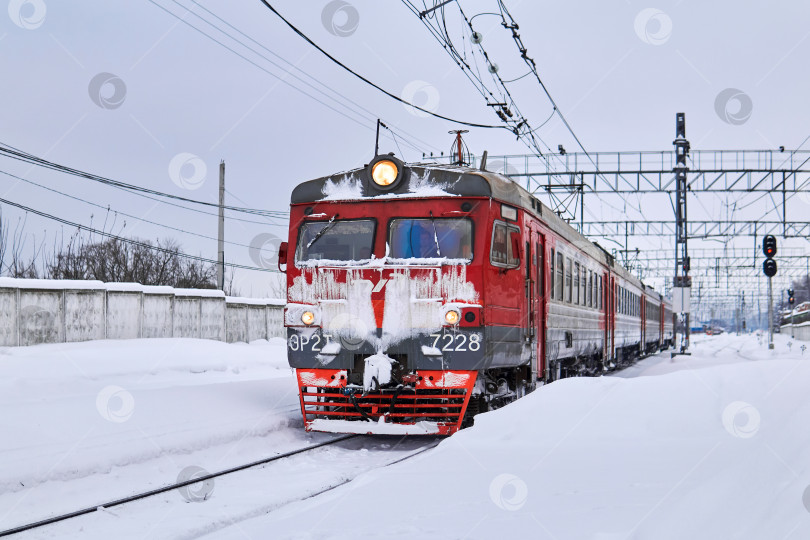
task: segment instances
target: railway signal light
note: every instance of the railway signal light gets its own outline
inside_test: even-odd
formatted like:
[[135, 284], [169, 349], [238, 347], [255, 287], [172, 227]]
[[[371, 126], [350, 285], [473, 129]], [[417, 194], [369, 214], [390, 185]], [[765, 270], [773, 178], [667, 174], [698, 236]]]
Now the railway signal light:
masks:
[[770, 278], [777, 274], [777, 262], [773, 259], [769, 258], [764, 261], [763, 266], [763, 270], [765, 275]]
[[777, 243], [776, 238], [772, 235], [766, 235], [763, 240], [763, 252], [766, 258], [771, 259], [776, 255], [777, 249]]
[[788, 300], [790, 305], [793, 305], [795, 301], [794, 290], [792, 289], [788, 289], [787, 294], [788, 292]]

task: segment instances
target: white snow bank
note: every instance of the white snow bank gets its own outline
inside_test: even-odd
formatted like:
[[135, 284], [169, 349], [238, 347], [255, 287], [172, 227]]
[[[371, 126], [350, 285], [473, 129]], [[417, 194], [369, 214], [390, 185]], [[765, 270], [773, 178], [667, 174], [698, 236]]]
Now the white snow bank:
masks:
[[96, 504], [173, 481], [186, 465], [197, 465], [212, 471], [258, 459], [282, 448], [304, 447], [314, 434], [304, 434], [295, 386], [286, 359], [286, 344], [283, 339], [261, 340], [247, 345], [195, 339], [132, 339], [0, 348], [0, 530], [62, 512]]
[[[635, 378], [576, 378], [556, 382], [505, 408], [476, 417], [476, 425], [449, 438], [436, 449], [393, 466], [368, 473], [349, 484], [205, 538], [359, 538], [444, 538], [653, 539], [797, 539], [810, 537], [810, 463], [807, 458], [810, 445], [810, 399], [810, 356], [788, 351], [786, 338], [777, 335], [777, 351], [771, 353], [753, 337], [720, 336], [719, 340], [697, 340], [691, 357], [669, 358], [668, 352], [640, 363], [644, 366], [668, 366], [669, 373]], [[700, 363], [715, 367], [691, 368]]]
[[406, 424], [386, 423], [382, 416], [378, 422], [362, 421], [314, 419], [311, 423], [311, 429], [322, 432], [339, 433], [371, 434], [378, 435], [431, 435], [439, 433], [439, 428], [436, 422], [421, 421], [411, 425]]

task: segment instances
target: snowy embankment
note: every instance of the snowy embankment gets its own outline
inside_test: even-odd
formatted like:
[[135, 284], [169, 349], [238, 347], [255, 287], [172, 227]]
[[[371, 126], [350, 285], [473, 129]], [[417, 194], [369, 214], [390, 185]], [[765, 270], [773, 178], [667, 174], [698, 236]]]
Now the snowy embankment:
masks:
[[248, 345], [189, 339], [157, 339], [149, 340], [114, 340], [0, 349], [0, 530], [58, 513], [69, 511], [174, 482], [185, 466], [198, 466], [214, 471], [282, 451], [305, 446], [311, 437], [303, 435], [296, 390], [287, 362], [284, 340], [258, 341]]
[[802, 539], [810, 537], [810, 399], [810, 350], [803, 355], [798, 341], [789, 351], [787, 336], [776, 336], [776, 351], [770, 351], [753, 336], [723, 336], [695, 338], [691, 356], [669, 357], [668, 352], [646, 360], [617, 377], [567, 379], [553, 384], [503, 409], [477, 417], [475, 427], [460, 432], [427, 453], [387, 468], [375, 470], [337, 489], [211, 534], [205, 538], [530, 538], [568, 539]]

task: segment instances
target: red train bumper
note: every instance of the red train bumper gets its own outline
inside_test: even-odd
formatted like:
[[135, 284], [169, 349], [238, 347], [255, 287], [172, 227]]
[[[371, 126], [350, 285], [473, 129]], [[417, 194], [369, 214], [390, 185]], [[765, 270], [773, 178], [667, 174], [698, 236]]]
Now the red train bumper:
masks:
[[301, 408], [306, 429], [310, 431], [323, 431], [345, 433], [414, 435], [449, 435], [460, 429], [477, 376], [477, 371], [418, 371], [412, 386], [368, 392], [364, 395], [362, 389], [347, 384], [347, 371], [330, 369], [296, 369]]

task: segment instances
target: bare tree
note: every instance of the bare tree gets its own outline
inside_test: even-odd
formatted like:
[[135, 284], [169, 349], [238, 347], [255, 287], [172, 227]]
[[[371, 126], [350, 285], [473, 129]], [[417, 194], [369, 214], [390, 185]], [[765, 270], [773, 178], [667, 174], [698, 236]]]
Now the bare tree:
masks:
[[214, 265], [187, 258], [181, 253], [179, 243], [171, 239], [160, 240], [154, 243], [148, 240], [139, 240], [137, 245], [116, 238], [93, 242], [83, 240], [77, 233], [49, 260], [47, 267], [47, 277], [54, 279], [94, 279], [106, 282], [133, 282], [148, 285], [165, 285], [182, 288], [216, 288], [215, 278], [216, 272]]

